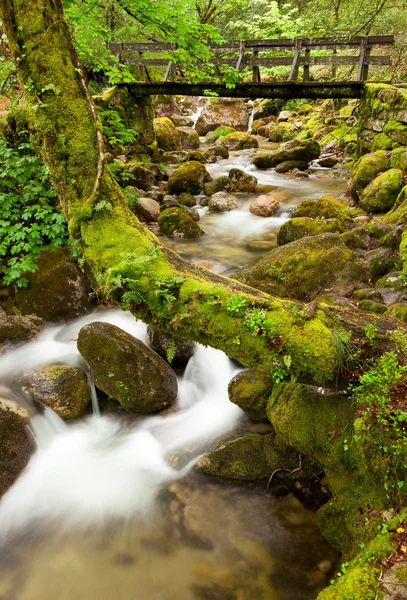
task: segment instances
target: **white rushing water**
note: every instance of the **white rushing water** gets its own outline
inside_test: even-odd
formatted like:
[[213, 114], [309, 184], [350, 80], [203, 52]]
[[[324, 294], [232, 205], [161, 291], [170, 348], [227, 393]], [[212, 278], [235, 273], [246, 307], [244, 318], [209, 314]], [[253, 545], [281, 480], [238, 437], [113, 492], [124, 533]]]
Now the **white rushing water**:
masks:
[[[164, 485], [185, 475], [203, 448], [235, 425], [243, 412], [228, 401], [227, 384], [238, 370], [223, 352], [200, 346], [190, 360], [183, 377], [179, 379], [178, 410], [170, 415], [145, 418], [130, 426], [123, 426], [123, 419], [94, 415], [83, 421], [67, 425], [49, 408], [31, 418], [31, 425], [38, 447], [25, 470], [0, 501], [0, 539], [5, 541], [29, 528], [35, 532], [51, 525], [57, 534], [72, 529], [107, 525], [109, 520], [134, 517], [151, 518], [156, 495]], [[129, 313], [113, 309], [84, 316], [69, 325], [49, 327], [35, 340], [0, 357], [0, 381], [8, 383], [18, 372], [56, 363], [85, 367], [76, 347], [76, 339], [80, 328], [93, 321], [105, 321], [118, 326], [146, 342], [146, 327]], [[168, 460], [175, 455], [188, 464], [181, 470], [174, 469]]]

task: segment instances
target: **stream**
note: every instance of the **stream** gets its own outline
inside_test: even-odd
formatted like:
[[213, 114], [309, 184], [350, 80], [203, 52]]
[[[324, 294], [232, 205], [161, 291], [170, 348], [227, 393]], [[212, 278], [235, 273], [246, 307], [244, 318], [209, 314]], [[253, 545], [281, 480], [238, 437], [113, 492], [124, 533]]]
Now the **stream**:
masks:
[[[328, 546], [316, 526], [314, 513], [305, 509], [293, 495], [275, 498], [261, 485], [244, 485], [210, 480], [193, 471], [195, 460], [219, 438], [230, 432], [252, 428], [242, 411], [228, 401], [227, 384], [240, 369], [221, 352], [200, 345], [184, 371], [178, 375], [179, 395], [176, 409], [157, 416], [143, 418], [111, 410], [110, 404], [100, 403], [93, 387], [93, 413], [84, 419], [66, 424], [49, 407], [31, 418], [31, 428], [38, 447], [25, 471], [0, 501], [0, 600], [9, 600], [241, 600], [313, 600], [329, 582], [338, 554]], [[229, 275], [275, 245], [278, 229], [301, 200], [342, 193], [346, 180], [331, 176], [332, 170], [315, 169], [305, 181], [269, 170], [260, 172], [249, 164], [253, 151], [242, 151], [207, 167], [212, 176], [225, 175], [233, 166], [255, 174], [261, 184], [277, 186], [282, 205], [276, 217], [260, 218], [249, 213], [249, 204], [255, 195], [239, 194], [240, 206], [235, 212], [210, 214], [206, 208], [198, 207], [205, 236], [198, 240], [162, 239], [165, 244], [194, 262], [206, 261], [210, 270]], [[0, 385], [11, 387], [13, 379], [23, 371], [57, 363], [87, 368], [75, 347], [79, 329], [92, 321], [110, 322], [146, 342], [146, 326], [129, 314], [115, 308], [89, 314], [67, 325], [48, 325], [37, 339], [0, 355]]]

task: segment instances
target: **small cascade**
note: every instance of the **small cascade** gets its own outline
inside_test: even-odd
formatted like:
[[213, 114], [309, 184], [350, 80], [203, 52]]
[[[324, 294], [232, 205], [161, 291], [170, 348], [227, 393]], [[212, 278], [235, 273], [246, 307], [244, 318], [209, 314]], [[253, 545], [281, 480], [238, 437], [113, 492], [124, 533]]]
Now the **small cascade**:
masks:
[[[196, 112], [190, 116], [193, 121], [193, 127], [195, 130], [197, 122], [199, 118], [202, 113], [204, 107], [202, 106], [198, 106]], [[201, 100], [200, 98], [199, 100]]]
[[95, 383], [91, 373], [87, 372], [87, 377], [91, 392], [91, 402], [93, 415], [98, 417], [101, 415], [97, 392]]
[[248, 133], [251, 133], [252, 129], [252, 125], [254, 120], [254, 115], [255, 113], [254, 108], [253, 108], [249, 115], [248, 128]]

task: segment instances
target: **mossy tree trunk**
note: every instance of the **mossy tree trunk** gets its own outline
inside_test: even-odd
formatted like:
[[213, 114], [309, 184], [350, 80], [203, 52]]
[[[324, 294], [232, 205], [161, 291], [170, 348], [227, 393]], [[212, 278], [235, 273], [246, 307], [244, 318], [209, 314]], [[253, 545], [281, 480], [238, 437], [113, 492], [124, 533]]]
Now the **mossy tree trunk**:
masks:
[[21, 111], [36, 139], [45, 161], [49, 165], [61, 204], [68, 219], [71, 234], [80, 241], [82, 249], [96, 276], [101, 291], [145, 321], [159, 326], [162, 330], [183, 336], [223, 350], [244, 365], [270, 369], [278, 379], [291, 374], [302, 380], [319, 384], [336, 382], [339, 366], [354, 342], [364, 349], [363, 328], [367, 319], [375, 321], [375, 316], [355, 317], [331, 308], [313, 307], [309, 310], [298, 302], [276, 299], [224, 277], [201, 270], [160, 245], [156, 237], [142, 226], [128, 208], [120, 189], [101, 159], [100, 126], [94, 113], [90, 96], [82, 77], [60, 0], [0, 0], [0, 17], [3, 22], [25, 97], [25, 105]]

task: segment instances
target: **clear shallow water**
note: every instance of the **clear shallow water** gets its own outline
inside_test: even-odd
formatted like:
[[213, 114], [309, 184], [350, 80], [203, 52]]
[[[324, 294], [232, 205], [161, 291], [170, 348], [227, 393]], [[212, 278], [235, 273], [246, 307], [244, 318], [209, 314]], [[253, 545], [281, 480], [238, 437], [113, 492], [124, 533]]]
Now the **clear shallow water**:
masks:
[[[207, 261], [209, 270], [225, 274], [231, 274], [248, 263], [277, 245], [276, 239], [279, 228], [290, 216], [290, 211], [305, 199], [316, 199], [324, 195], [337, 196], [345, 190], [347, 179], [342, 177], [332, 177], [333, 171], [329, 169], [312, 169], [309, 179], [299, 179], [291, 175], [277, 174], [274, 169], [262, 170], [258, 169], [251, 164], [251, 157], [260, 150], [255, 149], [229, 153], [231, 157], [205, 166], [213, 178], [228, 174], [232, 168], [238, 168], [257, 177], [259, 184], [276, 186], [276, 190], [272, 192], [273, 196], [280, 200], [281, 206], [275, 217], [264, 218], [253, 215], [249, 210], [251, 201], [261, 194], [236, 194], [239, 204], [239, 209], [224, 213], [212, 213], [206, 208], [198, 207], [200, 218], [199, 224], [206, 234], [197, 240], [170, 239], [162, 235], [156, 226], [153, 230], [163, 243], [191, 261]], [[278, 144], [262, 144], [260, 151], [270, 150]]]
[[[178, 410], [165, 415], [134, 420], [130, 417], [94, 416], [77, 423], [64, 424], [50, 409], [32, 419], [32, 429], [39, 446], [26, 470], [0, 501], [0, 599], [5, 600], [56, 600], [87, 599], [188, 600], [200, 599], [251, 600], [255, 599], [292, 600], [312, 599], [326, 583], [336, 555], [323, 540], [316, 526], [314, 515], [304, 509], [295, 498], [275, 499], [262, 487], [245, 487], [208, 481], [190, 473], [194, 461], [216, 438], [237, 427], [245, 427], [242, 411], [227, 400], [227, 384], [239, 369], [221, 352], [200, 346], [179, 381]], [[21, 370], [55, 362], [83, 366], [74, 341], [80, 328], [93, 320], [104, 320], [115, 324], [144, 340], [146, 327], [127, 313], [114, 309], [84, 317], [67, 326], [50, 327], [36, 340], [0, 357], [0, 384], [6, 384]]]

